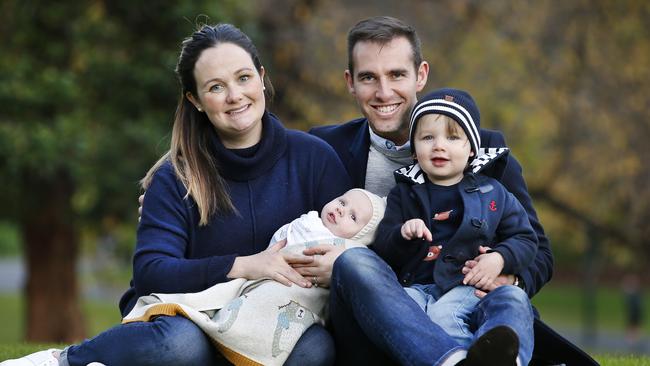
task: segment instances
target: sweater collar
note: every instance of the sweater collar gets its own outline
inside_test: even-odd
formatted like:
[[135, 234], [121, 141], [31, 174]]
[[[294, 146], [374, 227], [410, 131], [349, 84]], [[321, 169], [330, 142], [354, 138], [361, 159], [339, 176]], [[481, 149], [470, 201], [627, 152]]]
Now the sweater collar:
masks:
[[265, 173], [274, 166], [276, 162], [280, 159], [286, 150], [287, 146], [287, 134], [285, 129], [275, 115], [266, 111], [262, 117], [262, 136], [257, 150], [251, 157], [241, 156], [230, 150], [225, 147], [219, 138], [215, 130], [212, 128], [211, 142], [212, 152], [217, 159], [219, 166], [219, 171], [222, 176], [227, 179], [237, 181], [245, 181], [257, 178]]

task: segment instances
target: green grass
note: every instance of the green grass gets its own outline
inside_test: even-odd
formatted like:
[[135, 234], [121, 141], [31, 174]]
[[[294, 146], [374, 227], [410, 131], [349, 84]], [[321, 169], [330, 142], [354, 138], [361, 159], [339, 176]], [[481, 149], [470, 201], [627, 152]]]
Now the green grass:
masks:
[[[533, 303], [539, 311], [543, 320], [551, 326], [560, 326], [564, 328], [578, 328], [582, 325], [583, 301], [583, 291], [574, 286], [550, 283], [538, 294], [533, 298]], [[625, 310], [623, 294], [621, 290], [612, 288], [599, 288], [596, 293], [596, 325], [599, 329], [623, 331], [625, 327]], [[644, 295], [644, 314], [650, 314], [650, 295], [647, 291]], [[650, 333], [650, 321], [643, 324], [644, 333]]]
[[42, 350], [52, 348], [56, 348], [60, 349], [66, 346], [65, 345], [53, 344], [45, 344], [23, 343], [0, 343], [0, 361], [8, 359], [18, 358], [31, 353]]
[[645, 366], [650, 365], [650, 358], [646, 357], [632, 356], [622, 356], [602, 355], [598, 355], [594, 358], [603, 366]]
[[[20, 357], [30, 353], [50, 348], [63, 348], [65, 345], [49, 344], [37, 344], [15, 343], [10, 344], [0, 344], [0, 361]], [[650, 365], [650, 358], [646, 357], [630, 356], [602, 355], [596, 355], [595, 358], [602, 366], [643, 366]]]

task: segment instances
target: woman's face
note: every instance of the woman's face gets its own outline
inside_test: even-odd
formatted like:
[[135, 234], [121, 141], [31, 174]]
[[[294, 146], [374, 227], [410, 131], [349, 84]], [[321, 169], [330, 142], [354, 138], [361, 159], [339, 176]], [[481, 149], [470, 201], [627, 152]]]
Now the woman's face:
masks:
[[215, 128], [225, 147], [230, 148], [243, 148], [253, 146], [261, 140], [262, 126], [261, 119], [265, 109], [264, 89], [263, 80], [264, 69], [258, 72], [250, 55], [242, 48], [232, 43], [221, 43], [202, 52], [194, 67], [194, 75], [197, 87], [197, 96], [187, 93], [188, 99], [199, 109], [205, 113]]

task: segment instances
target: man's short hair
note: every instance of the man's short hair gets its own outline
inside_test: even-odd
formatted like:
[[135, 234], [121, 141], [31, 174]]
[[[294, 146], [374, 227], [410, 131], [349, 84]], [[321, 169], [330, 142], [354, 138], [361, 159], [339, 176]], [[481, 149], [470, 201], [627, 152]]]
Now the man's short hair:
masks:
[[405, 37], [409, 42], [411, 46], [414, 65], [416, 72], [422, 61], [421, 43], [418, 35], [413, 27], [396, 18], [385, 16], [377, 16], [360, 21], [353, 27], [349, 30], [347, 39], [348, 47], [348, 69], [353, 75], [353, 58], [352, 53], [355, 45], [359, 42], [367, 41], [378, 43], [382, 45], [387, 43], [398, 37]]

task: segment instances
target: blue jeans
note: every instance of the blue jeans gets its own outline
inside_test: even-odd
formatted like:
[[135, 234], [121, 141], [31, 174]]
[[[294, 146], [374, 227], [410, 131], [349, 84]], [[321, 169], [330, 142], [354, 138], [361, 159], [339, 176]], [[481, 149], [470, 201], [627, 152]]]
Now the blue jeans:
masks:
[[[332, 275], [330, 297], [330, 314], [339, 363], [347, 365], [360, 364], [442, 365], [453, 364], [464, 357], [466, 347], [445, 332], [441, 326], [431, 321], [429, 317], [401, 286], [394, 272], [377, 254], [366, 248], [353, 248], [346, 251], [336, 260]], [[525, 292], [515, 286], [500, 286], [478, 302], [469, 322], [474, 339], [496, 326], [501, 325], [509, 326], [518, 334], [520, 341], [520, 358], [523, 364], [527, 364], [531, 357], [533, 345], [533, 317], [532, 308]]]
[[[93, 338], [67, 348], [61, 354], [60, 365], [84, 365], [96, 361], [109, 365], [211, 365], [218, 366], [231, 364], [216, 349], [199, 327], [189, 320], [181, 316], [161, 316], [150, 322], [137, 322], [118, 325], [101, 333]], [[335, 357], [334, 343], [329, 333], [320, 325], [313, 325], [301, 337], [284, 365], [333, 365]]]
[[528, 365], [531, 359], [534, 346], [534, 315], [531, 303], [526, 293], [521, 288], [510, 285], [501, 286], [492, 291], [479, 301], [470, 321], [472, 331], [474, 332], [474, 339], [476, 339], [491, 329], [500, 325], [504, 325], [513, 329], [519, 338], [519, 358], [522, 365]]
[[458, 286], [443, 294], [440, 288], [436, 284], [421, 285], [420, 283], [404, 289], [411, 298], [412, 298], [434, 323], [438, 324], [443, 330], [465, 348], [469, 348], [474, 339], [474, 335], [470, 328], [471, 318], [480, 299], [474, 295], [475, 288], [471, 286]]

